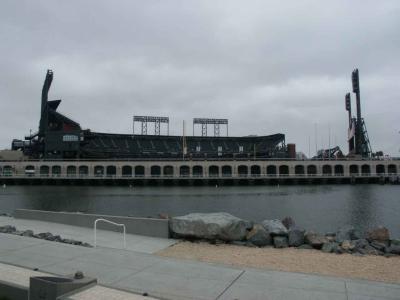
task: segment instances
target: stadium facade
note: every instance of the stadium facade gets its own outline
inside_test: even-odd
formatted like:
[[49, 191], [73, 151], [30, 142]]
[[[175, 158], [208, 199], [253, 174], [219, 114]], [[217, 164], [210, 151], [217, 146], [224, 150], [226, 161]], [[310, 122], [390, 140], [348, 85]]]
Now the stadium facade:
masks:
[[209, 159], [246, 159], [251, 157], [260, 159], [281, 158], [295, 158], [295, 152], [293, 146], [287, 147], [285, 143], [285, 135], [280, 133], [266, 136], [225, 137], [217, 136], [212, 137], [202, 136], [139, 135], [133, 134], [114, 134], [94, 132], [87, 129], [82, 129], [79, 123], [62, 114], [57, 110], [62, 100], [48, 100], [48, 94], [53, 78], [53, 72], [48, 69], [42, 91], [41, 104], [41, 113], [38, 132], [25, 137], [25, 140], [16, 139], [12, 140], [12, 150], [20, 150], [28, 157], [34, 159], [159, 159], [180, 159], [184, 158], [200, 160]]

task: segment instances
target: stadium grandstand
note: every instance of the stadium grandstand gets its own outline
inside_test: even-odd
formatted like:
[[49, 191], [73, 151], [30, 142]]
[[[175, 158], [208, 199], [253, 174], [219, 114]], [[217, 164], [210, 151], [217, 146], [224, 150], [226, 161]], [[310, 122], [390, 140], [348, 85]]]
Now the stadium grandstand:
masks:
[[284, 158], [291, 156], [286, 146], [284, 133], [265, 136], [249, 136], [241, 137], [215, 136], [211, 137], [205, 136], [184, 136], [129, 134], [113, 134], [94, 132], [88, 129], [83, 130], [78, 123], [58, 112], [57, 109], [62, 100], [48, 100], [48, 94], [53, 78], [53, 72], [48, 69], [42, 91], [41, 114], [38, 132], [25, 137], [25, 140], [12, 140], [12, 150], [22, 150], [29, 158], [44, 159], [183, 159], [244, 159], [255, 158], [259, 159]]

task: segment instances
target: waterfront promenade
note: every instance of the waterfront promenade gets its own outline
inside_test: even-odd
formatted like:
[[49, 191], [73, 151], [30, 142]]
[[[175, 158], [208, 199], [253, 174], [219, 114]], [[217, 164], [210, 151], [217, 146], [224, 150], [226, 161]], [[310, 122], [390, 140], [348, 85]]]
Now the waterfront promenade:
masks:
[[[0, 234], [0, 262], [32, 269], [37, 268], [42, 272], [60, 275], [67, 275], [81, 269], [86, 275], [97, 277], [100, 285], [139, 294], [147, 293], [151, 296], [162, 299], [319, 299], [345, 299], [349, 300], [362, 299], [400, 299], [400, 285], [382, 283], [333, 277], [245, 268], [160, 257], [152, 253], [175, 242], [176, 241], [134, 236], [127, 237], [128, 245], [126, 250], [113, 248], [121, 244], [121, 234], [101, 231], [98, 235], [103, 237], [99, 242], [100, 248], [89, 248], [6, 234]], [[92, 243], [90, 229], [36, 221], [17, 220], [7, 217], [0, 217], [0, 225], [13, 224], [19, 229], [30, 229], [36, 232], [46, 231]], [[152, 247], [142, 248], [141, 244], [151, 243]]]

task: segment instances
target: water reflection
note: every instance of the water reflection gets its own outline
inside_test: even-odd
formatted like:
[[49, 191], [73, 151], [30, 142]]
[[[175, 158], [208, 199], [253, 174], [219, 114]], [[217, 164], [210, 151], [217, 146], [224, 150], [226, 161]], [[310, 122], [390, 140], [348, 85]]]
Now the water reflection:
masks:
[[347, 199], [348, 209], [348, 223], [352, 225], [360, 230], [364, 230], [370, 228], [372, 224], [377, 224], [377, 217], [380, 213], [379, 211], [379, 207], [376, 200], [374, 196], [373, 189], [368, 185], [363, 186], [357, 186], [349, 190], [349, 195]]

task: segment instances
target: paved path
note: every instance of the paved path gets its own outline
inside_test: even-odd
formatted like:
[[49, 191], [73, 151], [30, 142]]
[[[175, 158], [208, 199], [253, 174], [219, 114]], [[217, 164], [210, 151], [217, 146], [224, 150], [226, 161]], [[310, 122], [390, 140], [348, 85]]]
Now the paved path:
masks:
[[368, 299], [400, 299], [400, 285], [389, 284], [360, 280], [353, 280], [341, 278], [294, 273], [230, 267], [222, 265], [160, 257], [146, 253], [128, 250], [105, 248], [88, 248], [24, 237], [7, 234], [0, 234], [0, 262], [16, 265], [31, 269], [36, 268], [43, 272], [61, 275], [73, 274], [76, 270], [81, 270], [86, 274], [97, 278], [100, 284], [113, 288], [129, 291], [140, 294], [146, 292], [151, 296], [163, 299], [266, 299], [299, 300], [306, 299], [310, 300], [317, 299], [353, 300]]

